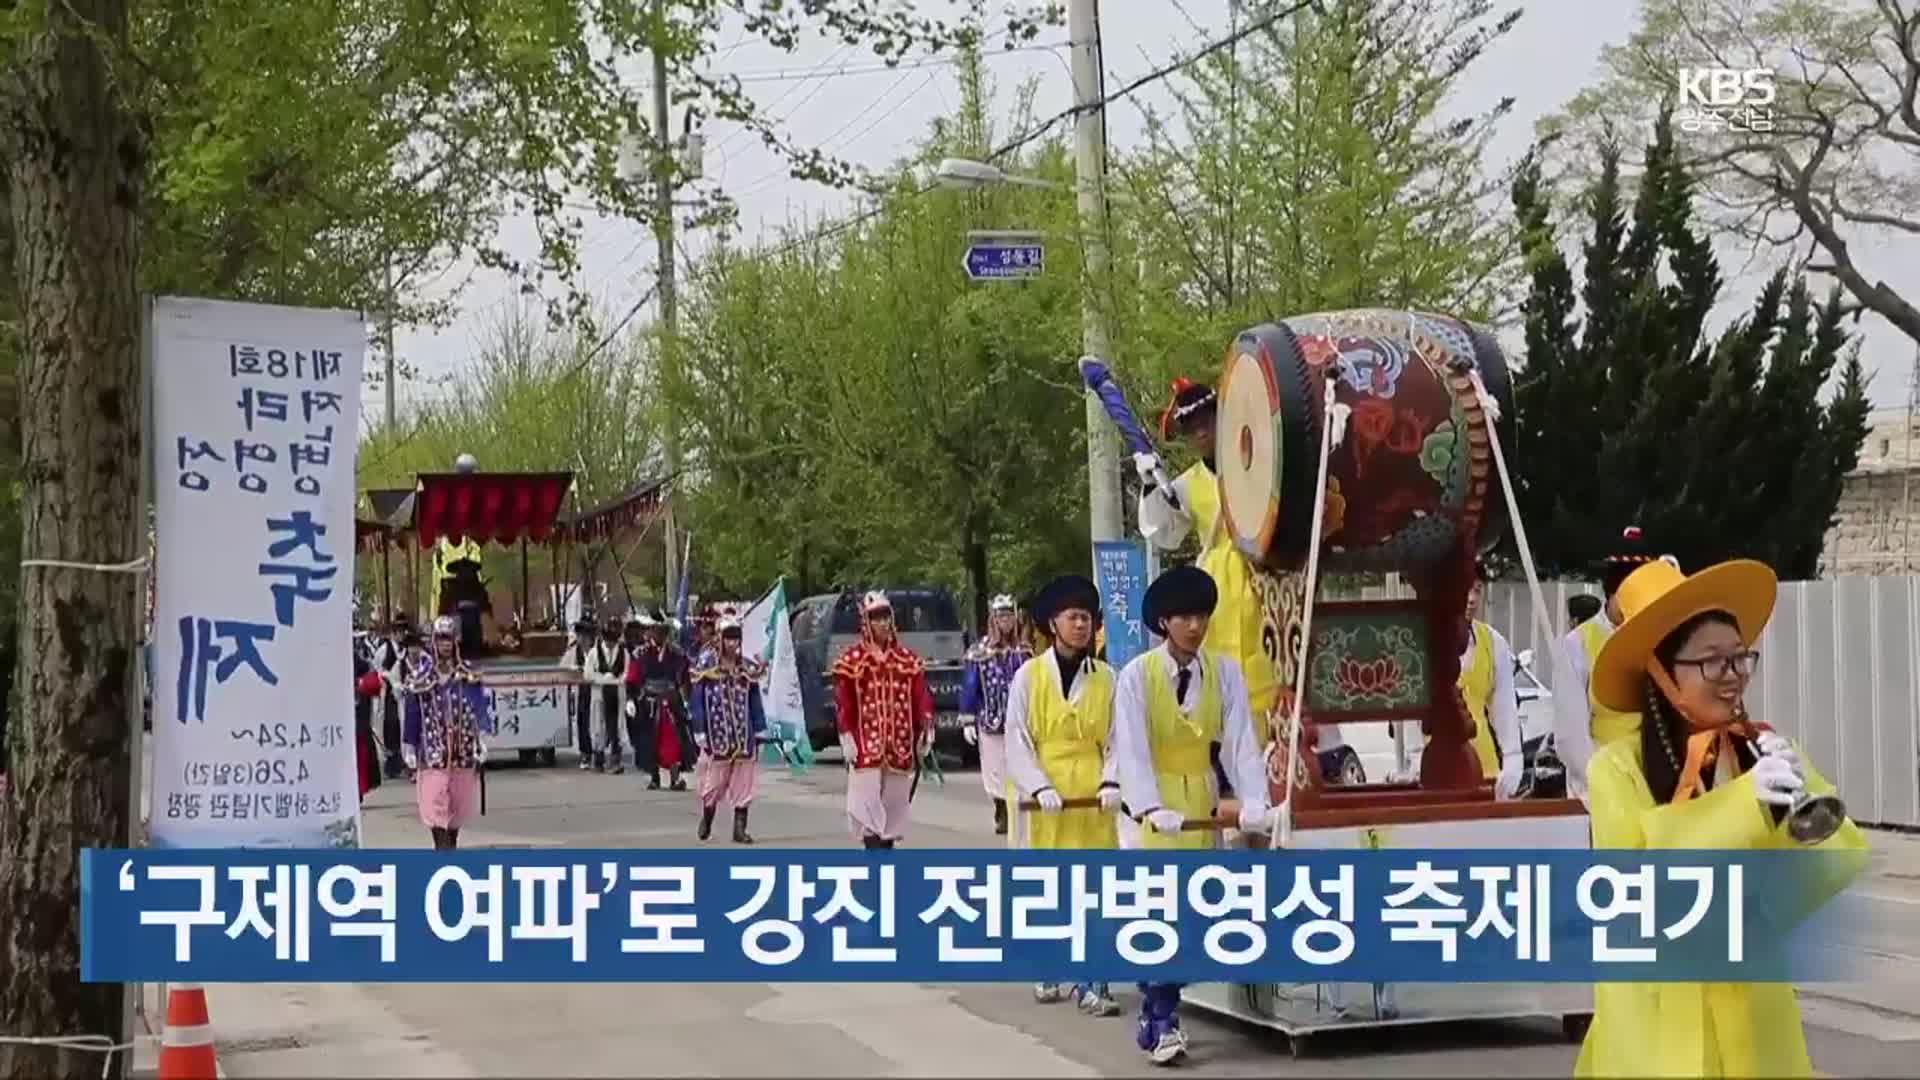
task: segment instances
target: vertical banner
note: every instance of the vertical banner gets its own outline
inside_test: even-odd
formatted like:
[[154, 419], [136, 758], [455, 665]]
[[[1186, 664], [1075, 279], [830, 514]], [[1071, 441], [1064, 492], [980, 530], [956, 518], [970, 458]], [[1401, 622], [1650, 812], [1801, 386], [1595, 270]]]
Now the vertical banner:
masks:
[[358, 313], [179, 298], [155, 299], [152, 324], [154, 497], [158, 553], [154, 628], [153, 773], [149, 814], [155, 847], [356, 847], [359, 840], [358, 784], [351, 677], [357, 447], [360, 385], [368, 329]]
[[806, 729], [804, 707], [782, 578], [742, 619], [743, 654], [759, 658], [767, 667], [761, 683], [762, 702], [769, 733], [782, 741], [788, 749], [771, 751], [797, 769], [809, 765], [812, 760], [812, 749]]
[[1095, 542], [1096, 581], [1102, 598], [1107, 662], [1117, 670], [1148, 649], [1148, 635], [1141, 617], [1141, 609], [1148, 583], [1146, 542], [1142, 540]]

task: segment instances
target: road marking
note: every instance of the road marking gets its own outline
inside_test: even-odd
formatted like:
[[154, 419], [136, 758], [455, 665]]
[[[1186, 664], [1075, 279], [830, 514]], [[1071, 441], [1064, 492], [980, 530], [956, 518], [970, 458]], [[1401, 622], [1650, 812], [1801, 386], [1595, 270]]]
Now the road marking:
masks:
[[1897, 904], [1907, 906], [1920, 906], [1920, 898], [1888, 894], [1856, 888], [1848, 891], [1847, 895], [1851, 895], [1876, 902]]

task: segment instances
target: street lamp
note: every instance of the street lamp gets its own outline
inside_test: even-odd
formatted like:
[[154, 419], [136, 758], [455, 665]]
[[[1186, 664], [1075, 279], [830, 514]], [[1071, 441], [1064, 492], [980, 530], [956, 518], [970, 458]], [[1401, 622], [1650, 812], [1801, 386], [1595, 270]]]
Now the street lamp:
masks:
[[933, 173], [933, 180], [943, 188], [970, 190], [1000, 184], [1049, 189], [1061, 189], [1064, 185], [1042, 179], [1013, 175], [990, 163], [951, 157], [940, 160]]

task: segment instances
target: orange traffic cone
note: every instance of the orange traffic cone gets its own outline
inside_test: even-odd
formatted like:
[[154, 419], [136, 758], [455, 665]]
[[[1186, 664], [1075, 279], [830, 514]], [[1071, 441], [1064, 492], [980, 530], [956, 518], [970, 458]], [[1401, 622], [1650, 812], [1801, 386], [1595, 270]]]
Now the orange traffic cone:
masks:
[[217, 1070], [215, 1049], [204, 990], [199, 984], [184, 983], [170, 985], [158, 1064], [158, 1080], [216, 1080]]

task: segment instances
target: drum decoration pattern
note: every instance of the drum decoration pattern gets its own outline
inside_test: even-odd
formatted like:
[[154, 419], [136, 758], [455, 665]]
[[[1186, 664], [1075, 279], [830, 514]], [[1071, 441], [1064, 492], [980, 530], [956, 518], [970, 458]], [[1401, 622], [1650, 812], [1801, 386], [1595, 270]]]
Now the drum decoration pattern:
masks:
[[[1250, 562], [1263, 613], [1262, 640], [1282, 688], [1270, 729], [1268, 772], [1278, 800], [1290, 768], [1296, 790], [1321, 786], [1310, 754], [1286, 761], [1293, 695], [1306, 693], [1307, 724], [1418, 715], [1436, 744], [1464, 741], [1465, 719], [1450, 688], [1458, 673], [1457, 650], [1448, 646], [1465, 601], [1465, 566], [1498, 543], [1505, 524], [1504, 507], [1494, 489], [1490, 419], [1480, 407], [1469, 375], [1477, 368], [1505, 417], [1512, 417], [1511, 378], [1500, 350], [1486, 333], [1449, 316], [1384, 308], [1307, 314], [1240, 333], [1227, 352], [1216, 440], [1223, 520], [1237, 547]], [[1329, 456], [1320, 567], [1325, 572], [1399, 572], [1421, 593], [1418, 604], [1342, 605], [1339, 614], [1318, 610], [1307, 672], [1295, 671], [1304, 613], [1305, 575], [1328, 381], [1347, 414], [1344, 438]], [[1454, 776], [1450, 765], [1431, 775]]]

